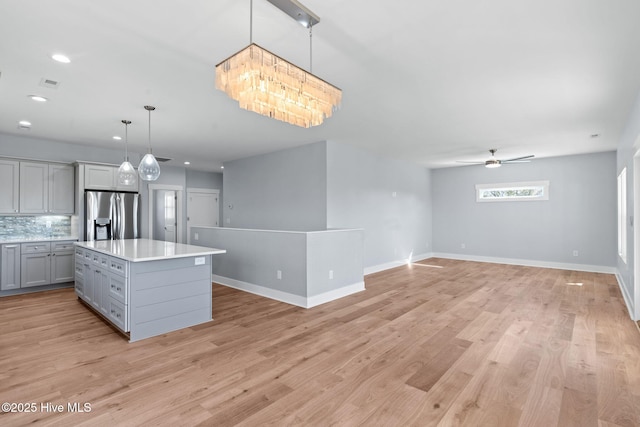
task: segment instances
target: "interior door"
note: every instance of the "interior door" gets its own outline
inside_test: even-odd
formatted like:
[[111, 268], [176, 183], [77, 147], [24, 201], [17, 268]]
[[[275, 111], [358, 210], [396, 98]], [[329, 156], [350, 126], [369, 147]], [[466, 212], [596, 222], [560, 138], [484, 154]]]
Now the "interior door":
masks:
[[177, 242], [177, 207], [176, 202], [177, 198], [176, 191], [172, 190], [155, 190], [154, 201], [154, 216], [153, 239], [173, 242]]

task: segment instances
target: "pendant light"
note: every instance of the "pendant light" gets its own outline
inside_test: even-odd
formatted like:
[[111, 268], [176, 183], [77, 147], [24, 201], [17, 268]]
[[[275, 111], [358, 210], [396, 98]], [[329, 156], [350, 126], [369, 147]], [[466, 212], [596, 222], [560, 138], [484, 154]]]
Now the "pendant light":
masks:
[[160, 175], [160, 168], [158, 163], [155, 157], [153, 156], [151, 148], [151, 111], [155, 110], [155, 107], [151, 106], [143, 106], [149, 113], [149, 147], [148, 152], [142, 159], [138, 167], [138, 172], [142, 180], [147, 181], [153, 181], [157, 180]]
[[121, 121], [125, 126], [125, 157], [124, 161], [120, 166], [118, 170], [118, 183], [122, 185], [129, 186], [135, 186], [137, 178], [137, 172], [129, 161], [128, 152], [128, 126], [132, 122], [128, 120], [123, 120]]

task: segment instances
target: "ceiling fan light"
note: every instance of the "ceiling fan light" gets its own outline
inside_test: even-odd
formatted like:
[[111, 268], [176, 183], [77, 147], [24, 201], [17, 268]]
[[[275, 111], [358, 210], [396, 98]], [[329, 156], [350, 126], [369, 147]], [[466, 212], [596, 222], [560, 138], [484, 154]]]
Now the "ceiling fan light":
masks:
[[499, 160], [495, 160], [493, 159], [491, 160], [487, 160], [485, 164], [486, 167], [489, 168], [497, 168], [501, 166], [501, 162]]

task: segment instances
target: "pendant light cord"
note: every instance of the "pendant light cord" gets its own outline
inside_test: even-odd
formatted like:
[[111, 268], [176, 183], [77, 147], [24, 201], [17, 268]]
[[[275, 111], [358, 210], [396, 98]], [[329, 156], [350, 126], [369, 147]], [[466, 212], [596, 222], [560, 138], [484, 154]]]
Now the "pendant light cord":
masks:
[[148, 125], [148, 139], [149, 149], [149, 153], [152, 153], [151, 144], [151, 138], [150, 134], [151, 130], [151, 109], [148, 109], [149, 116]]
[[253, 0], [250, 0], [250, 43], [248, 44], [252, 44], [252, 32], [253, 14]]
[[310, 61], [309, 72], [312, 73], [313, 73], [312, 66], [312, 25], [310, 25], [309, 28], [309, 36], [310, 54]]
[[128, 123], [125, 123], [125, 161], [129, 162], [128, 153]]

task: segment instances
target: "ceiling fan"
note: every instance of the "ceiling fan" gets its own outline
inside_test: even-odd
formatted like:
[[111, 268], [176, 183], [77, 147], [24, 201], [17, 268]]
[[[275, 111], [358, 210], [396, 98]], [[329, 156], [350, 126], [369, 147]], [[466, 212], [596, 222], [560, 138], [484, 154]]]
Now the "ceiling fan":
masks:
[[459, 161], [457, 162], [459, 163], [480, 164], [484, 164], [488, 168], [495, 168], [499, 167], [503, 164], [510, 163], [525, 163], [530, 161], [529, 159], [533, 158], [535, 155], [530, 155], [503, 160], [495, 159], [495, 154], [497, 151], [497, 149], [490, 149], [491, 157], [489, 160], [479, 162]]

